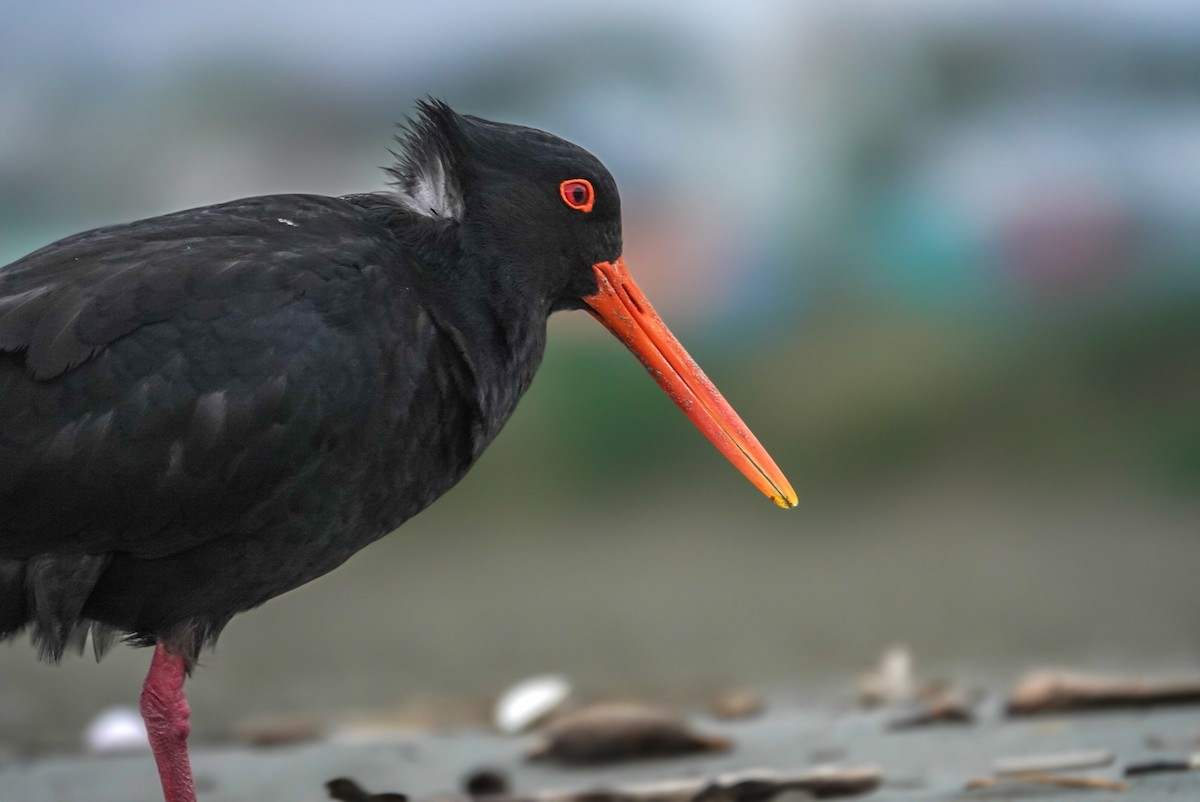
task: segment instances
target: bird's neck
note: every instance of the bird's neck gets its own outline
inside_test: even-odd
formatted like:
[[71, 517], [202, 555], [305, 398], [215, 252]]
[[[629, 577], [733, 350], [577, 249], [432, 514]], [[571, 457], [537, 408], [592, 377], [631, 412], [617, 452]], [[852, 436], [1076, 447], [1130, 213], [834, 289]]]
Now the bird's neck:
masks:
[[438, 294], [439, 300], [452, 298], [453, 302], [436, 302], [431, 312], [442, 331], [455, 342], [471, 375], [484, 429], [480, 450], [498, 433], [531, 383], [543, 356], [549, 310], [544, 300], [513, 283], [503, 265], [480, 259], [466, 259], [456, 265], [451, 278]]
[[396, 209], [394, 204], [374, 196], [370, 202], [383, 205], [380, 217], [415, 258], [416, 274], [411, 276], [422, 285], [425, 307], [444, 336], [450, 339], [460, 354], [481, 420], [476, 456], [497, 434], [532, 381], [544, 351], [550, 305], [542, 292], [523, 283], [529, 275], [506, 260], [501, 249], [493, 248], [459, 228]]
[[528, 305], [527, 300], [497, 286], [488, 296], [484, 308], [488, 333], [474, 344], [483, 359], [476, 362], [484, 367], [476, 370], [485, 409], [493, 419], [506, 420], [515, 409], [517, 403], [529, 387], [542, 360], [546, 339], [548, 312], [537, 306]]

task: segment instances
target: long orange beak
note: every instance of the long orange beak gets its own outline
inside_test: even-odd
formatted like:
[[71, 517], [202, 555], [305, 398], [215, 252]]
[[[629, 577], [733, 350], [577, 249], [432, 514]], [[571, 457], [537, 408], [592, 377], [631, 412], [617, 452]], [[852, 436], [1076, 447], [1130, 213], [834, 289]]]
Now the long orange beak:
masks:
[[770, 456], [675, 337], [671, 333], [627, 272], [623, 258], [614, 263], [602, 262], [593, 266], [599, 285], [599, 292], [583, 299], [590, 307], [588, 311], [633, 352], [672, 400], [733, 464], [757, 487], [782, 508], [796, 507], [798, 501], [794, 490]]

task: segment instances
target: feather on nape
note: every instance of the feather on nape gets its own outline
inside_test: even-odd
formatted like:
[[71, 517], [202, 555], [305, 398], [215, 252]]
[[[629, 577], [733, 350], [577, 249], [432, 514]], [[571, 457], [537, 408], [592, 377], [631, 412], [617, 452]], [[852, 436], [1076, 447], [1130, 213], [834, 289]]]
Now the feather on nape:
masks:
[[392, 152], [398, 162], [386, 170], [393, 178], [392, 186], [399, 202], [414, 212], [428, 217], [459, 220], [463, 212], [463, 194], [461, 182], [462, 157], [454, 140], [460, 135], [458, 115], [442, 101], [431, 99], [418, 101], [418, 114], [406, 123], [404, 131], [398, 138], [400, 153]]

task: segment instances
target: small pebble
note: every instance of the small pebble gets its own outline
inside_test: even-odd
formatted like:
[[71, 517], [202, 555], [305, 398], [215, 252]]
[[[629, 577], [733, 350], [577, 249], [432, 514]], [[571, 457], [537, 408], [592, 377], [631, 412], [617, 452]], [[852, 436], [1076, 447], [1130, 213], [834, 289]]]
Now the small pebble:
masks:
[[1131, 764], [1124, 769], [1124, 776], [1129, 777], [1161, 773], [1185, 772], [1200, 769], [1200, 752], [1187, 758], [1173, 759], [1162, 759]]
[[514, 734], [525, 732], [544, 720], [566, 702], [571, 693], [571, 687], [564, 677], [556, 675], [546, 675], [527, 679], [515, 685], [501, 695], [496, 704], [494, 714], [494, 726], [503, 733]]
[[85, 737], [88, 751], [93, 754], [105, 754], [149, 750], [150, 745], [143, 720], [138, 711], [128, 707], [112, 707], [101, 712], [88, 726]]
[[473, 797], [504, 795], [508, 794], [510, 790], [510, 783], [508, 778], [500, 769], [485, 767], [470, 772], [465, 779], [463, 784], [464, 792]]
[[398, 793], [384, 793], [374, 794], [364, 789], [356, 782], [347, 778], [336, 778], [325, 783], [330, 798], [339, 802], [408, 802], [408, 796]]
[[911, 701], [914, 697], [916, 690], [911, 652], [905, 646], [897, 645], [885, 651], [874, 670], [859, 678], [859, 700], [862, 707], [870, 708], [900, 704]]
[[729, 750], [733, 745], [731, 739], [694, 732], [680, 717], [658, 708], [633, 704], [608, 703], [594, 705], [561, 715], [542, 731], [542, 743], [528, 754], [531, 759], [549, 758], [568, 763], [592, 763]]
[[236, 740], [257, 747], [270, 747], [318, 739], [325, 733], [326, 728], [323, 722], [316, 719], [305, 717], [275, 716], [260, 716], [246, 719], [235, 725], [233, 735]]
[[715, 716], [728, 720], [752, 718], [762, 713], [764, 709], [763, 699], [758, 693], [750, 689], [735, 689], [726, 692], [715, 699], [712, 705], [712, 711]]

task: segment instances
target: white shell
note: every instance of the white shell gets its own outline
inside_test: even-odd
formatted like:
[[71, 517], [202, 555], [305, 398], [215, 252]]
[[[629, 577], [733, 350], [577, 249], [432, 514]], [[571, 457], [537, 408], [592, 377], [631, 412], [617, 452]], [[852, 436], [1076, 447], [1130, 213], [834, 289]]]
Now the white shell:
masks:
[[128, 707], [113, 707], [101, 712], [89, 725], [86, 732], [86, 745], [89, 752], [95, 754], [149, 750], [149, 743], [144, 723], [138, 711]]
[[513, 686], [498, 698], [494, 712], [494, 723], [497, 729], [504, 733], [513, 734], [524, 732], [539, 722], [563, 704], [571, 694], [571, 687], [564, 677], [557, 675], [545, 675], [527, 679]]

